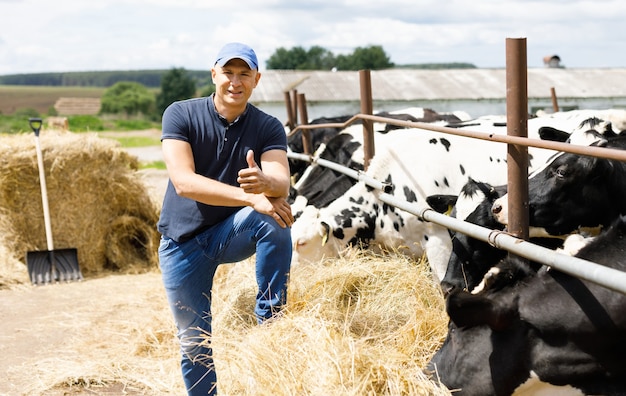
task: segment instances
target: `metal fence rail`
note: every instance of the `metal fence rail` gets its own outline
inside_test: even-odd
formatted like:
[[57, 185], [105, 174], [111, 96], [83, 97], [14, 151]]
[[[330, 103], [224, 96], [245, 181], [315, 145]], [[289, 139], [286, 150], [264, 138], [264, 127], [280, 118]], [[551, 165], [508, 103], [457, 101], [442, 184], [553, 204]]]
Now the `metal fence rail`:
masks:
[[626, 295], [626, 273], [618, 270], [542, 247], [515, 237], [503, 231], [489, 229], [442, 214], [428, 207], [423, 207], [400, 200], [389, 194], [383, 193], [378, 197], [383, 202], [417, 216], [421, 219], [444, 226], [455, 231], [463, 233], [490, 244], [496, 248], [503, 249], [530, 260], [541, 263], [573, 276], [590, 281]]

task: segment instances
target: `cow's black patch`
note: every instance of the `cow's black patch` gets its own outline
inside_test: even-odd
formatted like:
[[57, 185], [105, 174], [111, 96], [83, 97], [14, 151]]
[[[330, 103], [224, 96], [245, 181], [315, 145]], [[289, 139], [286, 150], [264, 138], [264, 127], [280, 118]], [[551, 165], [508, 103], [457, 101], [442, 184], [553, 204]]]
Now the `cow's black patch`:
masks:
[[446, 187], [450, 187], [449, 181], [448, 181], [446, 177], [445, 176], [443, 181]]
[[343, 228], [339, 228], [341, 227], [334, 229], [332, 233], [334, 237], [340, 240], [343, 240], [345, 236], [344, 233]]
[[440, 141], [441, 143], [445, 148], [448, 153], [450, 151], [451, 143], [448, 139], [444, 138], [441, 138]]
[[355, 236], [347, 243], [351, 246], [360, 247], [366, 248], [369, 247], [369, 242], [375, 238], [375, 230], [376, 216], [374, 215], [365, 214], [363, 218], [366, 225], [357, 229]]
[[417, 202], [417, 197], [414, 191], [409, 188], [408, 186], [404, 186], [404, 188], [403, 188], [406, 201], [410, 203]]
[[460, 171], [462, 175], [465, 175], [466, 172], [464, 166], [461, 164], [459, 164]]
[[349, 201], [355, 203], [359, 205], [362, 205], [365, 199], [363, 196], [361, 196], [357, 198], [351, 197], [350, 196]]

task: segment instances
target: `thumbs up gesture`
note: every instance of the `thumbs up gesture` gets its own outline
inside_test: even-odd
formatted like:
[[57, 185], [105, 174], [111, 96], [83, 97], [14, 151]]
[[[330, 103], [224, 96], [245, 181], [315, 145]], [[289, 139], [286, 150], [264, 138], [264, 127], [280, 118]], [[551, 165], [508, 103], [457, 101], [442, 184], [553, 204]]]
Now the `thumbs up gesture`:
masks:
[[253, 150], [248, 150], [246, 157], [246, 159], [249, 168], [258, 168], [258, 166], [255, 161], [254, 157], [254, 153]]
[[246, 193], [252, 193], [256, 194], [263, 193], [267, 188], [267, 181], [265, 176], [255, 160], [253, 151], [249, 150], [246, 155], [246, 161], [249, 167], [239, 170], [237, 181]]

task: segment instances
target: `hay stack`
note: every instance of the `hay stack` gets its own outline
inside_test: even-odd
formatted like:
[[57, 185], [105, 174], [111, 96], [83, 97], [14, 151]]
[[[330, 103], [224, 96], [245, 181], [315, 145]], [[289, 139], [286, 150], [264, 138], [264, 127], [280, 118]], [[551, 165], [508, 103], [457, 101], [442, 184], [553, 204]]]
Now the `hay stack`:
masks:
[[[76, 134], [45, 130], [40, 135], [46, 180], [54, 249], [77, 247], [79, 264], [84, 276], [94, 275], [104, 270], [112, 270], [124, 272], [140, 272], [157, 266], [158, 233], [156, 227], [158, 208], [151, 199], [145, 186], [137, 175], [138, 160], [121, 149], [118, 142], [108, 139], [103, 139], [91, 134]], [[0, 137], [0, 240], [12, 255], [25, 261], [26, 251], [47, 250], [44, 220], [34, 134], [22, 134]]]

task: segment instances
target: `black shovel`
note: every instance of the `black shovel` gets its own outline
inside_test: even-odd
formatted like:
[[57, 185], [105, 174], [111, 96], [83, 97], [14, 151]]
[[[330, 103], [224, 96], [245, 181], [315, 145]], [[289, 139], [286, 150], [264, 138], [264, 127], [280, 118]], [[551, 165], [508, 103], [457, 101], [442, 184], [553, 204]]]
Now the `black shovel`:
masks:
[[54, 249], [51, 228], [44, 168], [43, 163], [42, 152], [39, 140], [39, 134], [42, 124], [42, 118], [29, 118], [29, 123], [34, 132], [37, 156], [44, 217], [48, 251], [28, 251], [26, 255], [27, 267], [31, 282], [36, 285], [62, 281], [75, 281], [84, 279], [79, 268], [76, 248]]

